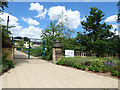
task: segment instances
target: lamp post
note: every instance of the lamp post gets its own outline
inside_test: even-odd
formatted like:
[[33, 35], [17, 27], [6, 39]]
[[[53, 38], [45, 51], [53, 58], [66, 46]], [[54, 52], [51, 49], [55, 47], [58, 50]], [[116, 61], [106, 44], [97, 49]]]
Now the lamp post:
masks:
[[[8, 31], [9, 23], [9, 15], [8, 13], [7, 24], [7, 29]], [[12, 14], [12, 12], [9, 13]]]

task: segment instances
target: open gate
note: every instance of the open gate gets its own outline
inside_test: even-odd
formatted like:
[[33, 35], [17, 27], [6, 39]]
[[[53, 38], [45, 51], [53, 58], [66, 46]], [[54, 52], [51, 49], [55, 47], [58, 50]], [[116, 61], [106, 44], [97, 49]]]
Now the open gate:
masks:
[[45, 59], [45, 41], [40, 40], [42, 39], [38, 39], [23, 37], [12, 37], [13, 47], [14, 47], [13, 58], [16, 59], [30, 59], [35, 58], [33, 59], [37, 58], [35, 59], [42, 58], [44, 61]]

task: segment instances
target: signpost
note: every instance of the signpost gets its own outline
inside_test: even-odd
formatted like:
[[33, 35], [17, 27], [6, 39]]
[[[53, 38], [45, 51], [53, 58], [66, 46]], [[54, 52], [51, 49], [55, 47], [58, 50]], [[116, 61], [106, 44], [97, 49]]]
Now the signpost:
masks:
[[74, 57], [74, 50], [65, 50], [65, 57]]

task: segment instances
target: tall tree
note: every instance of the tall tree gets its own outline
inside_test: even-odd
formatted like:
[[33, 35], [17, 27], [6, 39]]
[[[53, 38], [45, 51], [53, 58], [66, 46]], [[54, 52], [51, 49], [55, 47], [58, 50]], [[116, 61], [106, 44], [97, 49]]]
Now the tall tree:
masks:
[[108, 48], [109, 43], [108, 42], [110, 38], [114, 36], [114, 33], [110, 32], [110, 30], [112, 27], [112, 25], [108, 25], [104, 22], [103, 24], [102, 22], [105, 18], [104, 19], [105, 14], [99, 9], [94, 7], [95, 8], [91, 8], [90, 15], [88, 16], [86, 16], [86, 21], [82, 21], [81, 23], [84, 30], [85, 30], [85, 34], [83, 38], [84, 38], [81, 43], [85, 43], [82, 45], [86, 45], [87, 47], [87, 51], [92, 51], [98, 53], [98, 56], [101, 56], [99, 55], [103, 56], [103, 54], [108, 52], [109, 50], [109, 46]]
[[70, 42], [72, 44], [74, 43], [70, 41], [76, 41], [71, 38], [69, 37], [71, 36], [69, 36], [71, 32], [70, 33], [71, 30], [70, 29], [65, 27], [64, 25], [60, 23], [59, 25], [57, 22], [58, 21], [52, 21], [54, 22], [51, 21], [49, 26], [46, 26], [48, 27], [44, 30], [43, 31], [41, 37], [42, 37], [45, 42], [46, 40], [46, 46], [47, 48], [46, 55], [48, 59], [48, 60], [52, 59], [52, 49], [53, 45], [57, 39], [58, 40], [61, 42], [61, 43], [63, 47], [63, 50], [70, 48], [73, 48], [70, 46]]

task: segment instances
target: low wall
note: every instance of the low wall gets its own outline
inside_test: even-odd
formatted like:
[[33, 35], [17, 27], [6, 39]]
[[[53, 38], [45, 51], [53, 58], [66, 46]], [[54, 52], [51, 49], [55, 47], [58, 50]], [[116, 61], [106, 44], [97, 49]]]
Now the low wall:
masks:
[[[96, 57], [97, 55], [97, 53], [89, 52], [84, 52], [74, 51], [74, 56], [83, 57]], [[105, 54], [104, 57], [114, 58], [118, 58], [119, 57], [118, 54]], [[63, 56], [65, 56], [65, 51], [63, 51]]]
[[13, 47], [3, 47], [2, 50], [2, 56], [7, 53], [8, 53], [8, 55], [6, 59], [14, 61], [13, 60]]

